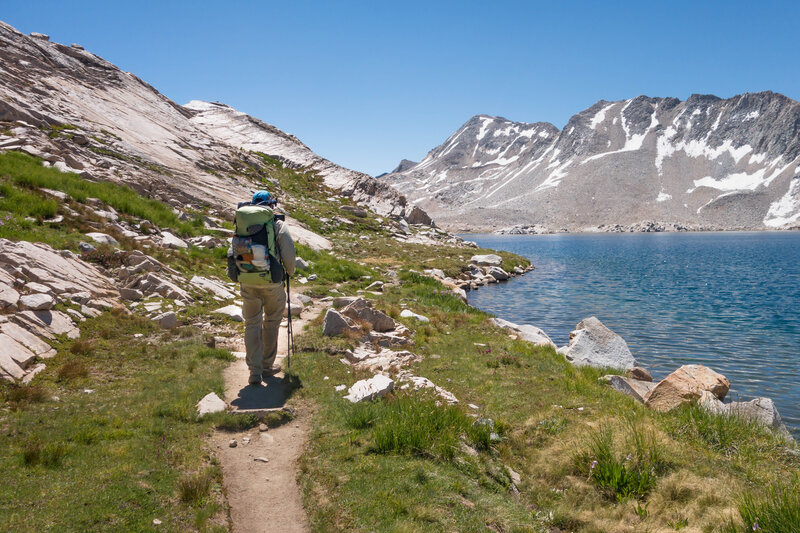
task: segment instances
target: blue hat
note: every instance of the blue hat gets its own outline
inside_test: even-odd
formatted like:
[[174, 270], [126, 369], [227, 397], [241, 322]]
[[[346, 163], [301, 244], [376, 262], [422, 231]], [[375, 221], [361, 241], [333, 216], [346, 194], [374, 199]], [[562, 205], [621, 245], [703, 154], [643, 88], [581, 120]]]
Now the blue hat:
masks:
[[252, 202], [253, 205], [273, 205], [277, 204], [277, 199], [272, 196], [268, 191], [264, 190], [260, 190], [253, 195]]

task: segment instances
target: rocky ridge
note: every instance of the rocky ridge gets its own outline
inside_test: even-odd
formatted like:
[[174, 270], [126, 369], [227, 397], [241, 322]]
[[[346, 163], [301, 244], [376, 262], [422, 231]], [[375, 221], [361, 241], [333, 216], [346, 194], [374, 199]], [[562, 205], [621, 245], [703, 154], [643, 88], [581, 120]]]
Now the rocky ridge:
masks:
[[447, 228], [463, 230], [502, 230], [507, 233], [547, 233], [561, 231], [669, 231], [745, 229], [790, 229], [800, 227], [800, 103], [774, 92], [741, 94], [725, 100], [712, 95], [693, 95], [688, 99], [638, 97], [616, 102], [601, 101], [572, 117], [562, 131], [548, 123], [527, 124], [484, 115], [475, 116], [417, 164], [405, 163], [380, 179], [391, 184]]
[[68, 46], [52, 42], [42, 34], [24, 35], [5, 23], [0, 22], [0, 150], [20, 150], [45, 159], [60, 170], [78, 172], [88, 179], [107, 180], [125, 183], [147, 197], [156, 198], [175, 206], [205, 206], [214, 209], [226, 209], [252, 194], [254, 177], [270, 181], [261, 158], [250, 150], [263, 152], [295, 168], [303, 167], [318, 173], [329, 186], [387, 216], [401, 218], [407, 214], [405, 198], [389, 186], [366, 175], [346, 169], [316, 155], [295, 137], [224, 105], [193, 102], [186, 108], [178, 105], [141, 80], [77, 45]]

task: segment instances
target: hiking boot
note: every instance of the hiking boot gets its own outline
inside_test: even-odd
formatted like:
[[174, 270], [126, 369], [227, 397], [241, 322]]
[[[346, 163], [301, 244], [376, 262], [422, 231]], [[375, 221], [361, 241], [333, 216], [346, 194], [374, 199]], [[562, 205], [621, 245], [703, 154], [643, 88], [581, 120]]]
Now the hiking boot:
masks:
[[251, 374], [248, 381], [249, 385], [259, 385], [261, 382], [261, 378], [262, 377], [257, 374]]
[[281, 365], [277, 364], [273, 364], [271, 368], [263, 371], [262, 376], [264, 379], [275, 376], [277, 373], [281, 372], [282, 368]]

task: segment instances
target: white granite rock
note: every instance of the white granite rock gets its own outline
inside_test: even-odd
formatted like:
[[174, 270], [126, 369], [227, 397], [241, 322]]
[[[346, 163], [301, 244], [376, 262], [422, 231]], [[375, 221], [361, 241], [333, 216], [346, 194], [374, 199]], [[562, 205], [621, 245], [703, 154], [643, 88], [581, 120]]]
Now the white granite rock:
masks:
[[429, 323], [430, 319], [422, 315], [416, 313], [408, 309], [404, 309], [399, 315], [403, 318], [413, 318], [420, 322], [425, 323]]
[[493, 318], [489, 320], [496, 325], [516, 333], [520, 338], [535, 345], [548, 346], [555, 348], [555, 345], [546, 333], [539, 328], [532, 325], [520, 325], [498, 318]]
[[162, 246], [169, 248], [176, 249], [186, 249], [190, 246], [184, 241], [170, 232], [165, 231], [161, 232], [162, 242]]
[[94, 241], [100, 244], [105, 244], [117, 247], [119, 243], [115, 238], [107, 234], [98, 232], [93, 232], [85, 234]]
[[42, 293], [33, 293], [20, 296], [19, 303], [22, 308], [39, 311], [42, 310], [48, 310], [53, 308], [55, 304], [55, 300], [50, 294]]
[[231, 319], [237, 322], [243, 322], [242, 309], [240, 305], [233, 304], [214, 310], [213, 313], [222, 314], [227, 316]]
[[495, 266], [499, 267], [502, 263], [502, 258], [495, 254], [487, 254], [485, 255], [476, 255], [471, 257], [470, 262], [476, 264], [480, 266]]
[[233, 299], [237, 296], [227, 288], [222, 282], [199, 276], [194, 276], [190, 281], [191, 284], [195, 286], [203, 289], [225, 300]]
[[197, 416], [201, 417], [207, 414], [222, 412], [228, 408], [226, 404], [216, 393], [212, 392], [202, 398], [196, 405], [197, 412]]
[[353, 403], [371, 400], [385, 395], [393, 389], [394, 385], [394, 380], [384, 375], [377, 374], [371, 378], [358, 381], [348, 389], [348, 394], [344, 398]]
[[581, 321], [570, 334], [570, 342], [568, 347], [558, 353], [563, 353], [568, 360], [577, 366], [610, 367], [624, 370], [636, 366], [635, 360], [623, 338], [609, 329], [599, 320], [594, 316]]

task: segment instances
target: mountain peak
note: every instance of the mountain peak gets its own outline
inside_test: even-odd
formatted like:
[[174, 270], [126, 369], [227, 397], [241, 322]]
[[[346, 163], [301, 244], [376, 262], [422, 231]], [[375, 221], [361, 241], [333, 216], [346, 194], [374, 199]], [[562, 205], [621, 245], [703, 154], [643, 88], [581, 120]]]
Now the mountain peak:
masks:
[[767, 91], [723, 99], [714, 95], [693, 94], [686, 101], [642, 95], [623, 101], [599, 101], [570, 118], [562, 131], [547, 123], [525, 124], [487, 115], [475, 115], [417, 165], [383, 177], [432, 214], [440, 225], [455, 224], [471, 216], [480, 218], [484, 228], [496, 229], [502, 225], [527, 224], [574, 231], [614, 227], [653, 227], [642, 221], [655, 221], [657, 227], [724, 229], [788, 228], [800, 225], [800, 131], [793, 126], [800, 122], [800, 104], [780, 94]]

